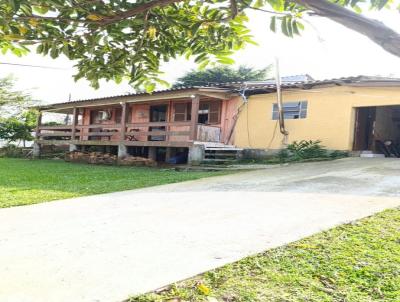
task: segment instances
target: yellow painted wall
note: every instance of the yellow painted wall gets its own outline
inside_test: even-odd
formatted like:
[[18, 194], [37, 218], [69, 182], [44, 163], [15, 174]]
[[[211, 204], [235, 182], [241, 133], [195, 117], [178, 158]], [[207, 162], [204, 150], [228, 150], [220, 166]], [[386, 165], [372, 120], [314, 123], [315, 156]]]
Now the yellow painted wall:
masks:
[[[303, 119], [297, 119], [285, 120], [286, 128], [289, 132], [288, 143], [303, 140], [321, 140], [323, 145], [329, 149], [336, 150], [352, 150], [355, 116], [355, 107], [395, 105], [400, 105], [400, 87], [362, 87], [341, 86], [337, 87], [318, 87], [308, 90], [301, 90], [283, 91], [283, 102], [308, 101], [307, 117]], [[273, 104], [276, 103], [276, 94], [264, 94], [251, 96], [241, 112], [235, 130], [235, 145], [242, 148], [279, 149], [283, 147], [283, 136], [280, 132], [278, 122], [272, 119]]]

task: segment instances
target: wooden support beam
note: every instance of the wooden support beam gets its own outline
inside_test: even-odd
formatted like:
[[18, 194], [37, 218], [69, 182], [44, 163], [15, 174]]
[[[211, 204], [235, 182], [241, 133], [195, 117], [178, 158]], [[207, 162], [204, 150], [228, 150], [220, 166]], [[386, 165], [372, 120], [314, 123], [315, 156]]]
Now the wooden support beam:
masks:
[[[42, 130], [68, 130], [72, 129], [72, 126], [66, 125], [55, 125], [51, 126], [39, 126], [39, 129]], [[77, 129], [79, 128], [77, 127], [76, 127]]]
[[41, 145], [66, 145], [75, 144], [76, 141], [70, 140], [37, 140], [37, 143]]
[[189, 122], [169, 122], [171, 123], [165, 122], [155, 122], [137, 123], [127, 123], [127, 127], [129, 128], [142, 127], [153, 127], [172, 126], [178, 126], [176, 127], [185, 126], [190, 126], [191, 124], [190, 120]]
[[62, 131], [56, 131], [49, 133], [45, 133], [42, 132], [37, 136], [42, 137], [70, 137], [72, 136], [72, 132]]
[[197, 137], [197, 133], [198, 115], [199, 111], [200, 95], [195, 95], [192, 99], [191, 119], [191, 132], [190, 139], [193, 141], [195, 141]]
[[165, 136], [163, 135], [172, 136], [188, 136], [192, 133], [189, 131], [161, 131], [163, 130], [158, 131], [154, 130], [156, 131], [132, 131], [126, 132], [126, 134], [134, 136]]
[[127, 115], [129, 110], [127, 110], [127, 103], [125, 102], [123, 102], [121, 106], [122, 106], [122, 112], [121, 121], [120, 140], [122, 143], [125, 139], [126, 133], [126, 129]]
[[[167, 121], [169, 123], [173, 122], [172, 112], [173, 110], [173, 104], [172, 100], [169, 100], [168, 104]], [[165, 130], [167, 131], [171, 131], [171, 126], [167, 125], [169, 126], [166, 126]], [[170, 140], [170, 136], [168, 134], [166, 137], [167, 142], [168, 141]]]
[[87, 136], [91, 136], [104, 137], [110, 137], [118, 133], [117, 131], [111, 132], [112, 131], [108, 132], [90, 132], [86, 133]]
[[35, 136], [37, 140], [39, 139], [41, 127], [42, 117], [42, 113], [40, 110], [38, 115], [37, 122], [35, 133]]
[[[121, 143], [118, 141], [107, 141], [95, 140], [91, 141], [69, 140], [38, 140], [37, 143], [43, 145], [71, 145], [69, 144], [78, 145], [82, 145], [86, 146], [90, 145], [97, 146], [117, 146]], [[189, 147], [194, 146], [192, 142], [178, 142], [171, 141], [173, 142], [165, 141], [124, 141], [123, 145], [130, 146], [141, 146], [146, 147], [144, 146], [153, 147]]]
[[78, 120], [78, 111], [76, 107], [73, 108], [72, 121], [72, 131], [71, 129], [72, 134], [71, 135], [72, 139], [75, 139], [76, 131], [76, 127]]
[[184, 141], [183, 142], [175, 141], [126, 141], [123, 143], [127, 146], [135, 146], [162, 147], [190, 147], [194, 144], [192, 142], [188, 142]]
[[94, 124], [90, 125], [79, 125], [75, 127], [78, 129], [89, 129], [93, 128], [93, 129], [97, 128], [108, 129], [114, 129], [119, 130], [119, 129], [121, 126], [121, 124]]

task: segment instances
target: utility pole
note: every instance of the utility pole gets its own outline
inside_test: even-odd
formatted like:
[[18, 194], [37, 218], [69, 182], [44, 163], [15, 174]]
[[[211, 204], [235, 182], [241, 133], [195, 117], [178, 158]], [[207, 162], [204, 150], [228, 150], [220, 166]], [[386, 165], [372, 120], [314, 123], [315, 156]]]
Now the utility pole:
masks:
[[279, 65], [279, 60], [277, 56], [275, 59], [275, 68], [276, 74], [275, 78], [276, 82], [277, 102], [278, 110], [278, 115], [280, 128], [280, 132], [284, 135], [284, 141], [286, 142], [288, 134], [289, 134], [287, 130], [285, 129], [284, 112], [282, 99], [281, 82], [280, 72]]

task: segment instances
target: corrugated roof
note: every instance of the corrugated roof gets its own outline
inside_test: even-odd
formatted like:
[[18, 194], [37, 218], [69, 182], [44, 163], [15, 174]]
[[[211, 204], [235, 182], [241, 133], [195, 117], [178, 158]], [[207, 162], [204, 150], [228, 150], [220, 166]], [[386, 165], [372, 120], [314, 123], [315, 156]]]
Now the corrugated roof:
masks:
[[[146, 92], [131, 93], [97, 98], [76, 100], [74, 101], [64, 102], [41, 106], [40, 108], [48, 108], [54, 105], [77, 104], [81, 102], [95, 101], [108, 100], [118, 98], [122, 98], [142, 96], [147, 96], [180, 91], [199, 89], [224, 89], [228, 92], [235, 93], [245, 91], [247, 95], [266, 93], [276, 91], [275, 79], [269, 79], [264, 81], [240, 82], [215, 83], [211, 85], [193, 86], [183, 86], [155, 91], [151, 94]], [[307, 75], [301, 75], [282, 77], [282, 89], [294, 88], [309, 89], [315, 86], [332, 84], [341, 85], [352, 83], [385, 82], [398, 83], [400, 84], [400, 79], [387, 77], [367, 76], [362, 75], [358, 76], [319, 80], [314, 80], [311, 76]]]
[[[331, 79], [319, 80], [314, 80], [294, 82], [282, 82], [281, 87], [283, 89], [299, 88], [302, 89], [310, 89], [316, 86], [320, 86], [332, 84], [335, 85], [342, 85], [360, 83], [393, 83], [400, 85], [400, 78], [381, 77], [373, 76], [369, 76], [359, 75], [361, 76], [345, 77]], [[268, 93], [276, 91], [276, 83], [264, 82], [265, 83], [259, 82], [260, 83], [253, 82], [241, 87], [241, 92], [245, 91], [247, 95], [266, 93]]]

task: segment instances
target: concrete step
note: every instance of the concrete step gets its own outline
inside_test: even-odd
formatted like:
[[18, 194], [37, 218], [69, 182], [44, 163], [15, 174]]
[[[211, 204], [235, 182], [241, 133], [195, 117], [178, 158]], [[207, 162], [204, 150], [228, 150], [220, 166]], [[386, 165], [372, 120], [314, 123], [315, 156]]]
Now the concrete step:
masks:
[[214, 151], [241, 151], [244, 149], [232, 147], [206, 147], [205, 150], [206, 152], [207, 150]]
[[236, 158], [232, 159], [234, 158], [229, 159], [225, 158], [204, 158], [202, 162], [204, 164], [208, 164], [212, 163], [219, 164], [227, 163], [231, 164], [235, 162], [236, 162]]
[[205, 153], [205, 157], [224, 157], [235, 158], [237, 157], [237, 153]]
[[368, 150], [364, 150], [359, 153], [361, 154], [373, 154], [373, 151]]
[[236, 148], [236, 146], [232, 145], [230, 145], [218, 142], [203, 142], [195, 141], [194, 144], [197, 145], [202, 145], [206, 148]]
[[385, 158], [385, 155], [384, 154], [370, 153], [362, 153], [361, 152], [360, 157], [365, 158]]

